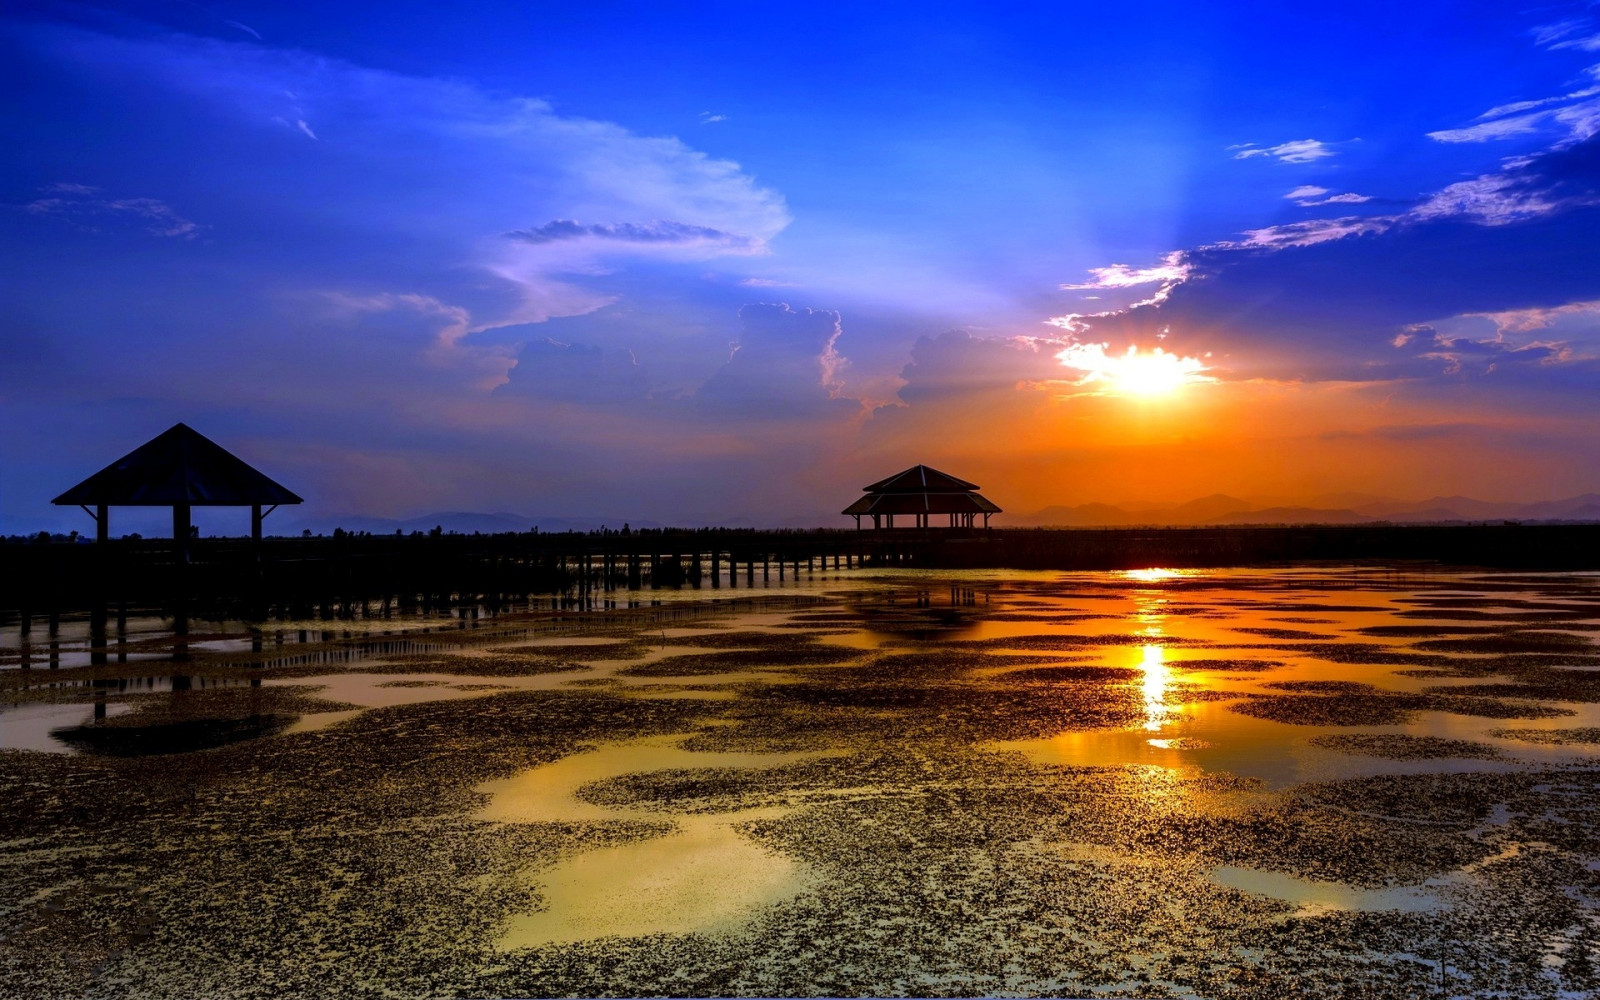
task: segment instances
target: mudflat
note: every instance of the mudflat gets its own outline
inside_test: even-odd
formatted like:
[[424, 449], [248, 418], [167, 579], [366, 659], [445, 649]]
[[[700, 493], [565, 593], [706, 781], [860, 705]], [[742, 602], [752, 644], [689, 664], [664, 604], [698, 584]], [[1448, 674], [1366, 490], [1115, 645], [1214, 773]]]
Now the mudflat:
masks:
[[120, 663], [92, 663], [69, 622], [49, 655], [0, 630], [0, 997], [268, 997], [658, 995], [1575, 996], [1600, 987], [1600, 576], [1326, 568], [1240, 571], [825, 573], [735, 607], [707, 592], [674, 594], [673, 614], [517, 612], [461, 623], [388, 621], [373, 625], [274, 623], [258, 633], [226, 623], [190, 640], [179, 664], [158, 619], [136, 626]]

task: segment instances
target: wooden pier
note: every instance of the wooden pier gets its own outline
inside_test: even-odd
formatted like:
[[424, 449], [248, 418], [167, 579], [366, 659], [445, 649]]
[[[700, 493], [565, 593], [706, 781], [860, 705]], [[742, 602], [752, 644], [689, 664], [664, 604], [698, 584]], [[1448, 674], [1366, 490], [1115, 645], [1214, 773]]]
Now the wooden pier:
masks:
[[88, 614], [100, 623], [129, 609], [161, 609], [213, 619], [346, 618], [455, 607], [499, 606], [540, 594], [557, 606], [607, 607], [625, 594], [681, 587], [713, 592], [781, 586], [860, 568], [1091, 570], [1276, 565], [1301, 562], [1409, 562], [1525, 569], [1600, 569], [1600, 525], [1479, 524], [1117, 529], [940, 529], [774, 531], [721, 529], [570, 533], [376, 535], [338, 532], [331, 536], [249, 539], [197, 539], [177, 554], [170, 539], [115, 539], [93, 543], [21, 538], [0, 539], [0, 620], [46, 623], [63, 614]]

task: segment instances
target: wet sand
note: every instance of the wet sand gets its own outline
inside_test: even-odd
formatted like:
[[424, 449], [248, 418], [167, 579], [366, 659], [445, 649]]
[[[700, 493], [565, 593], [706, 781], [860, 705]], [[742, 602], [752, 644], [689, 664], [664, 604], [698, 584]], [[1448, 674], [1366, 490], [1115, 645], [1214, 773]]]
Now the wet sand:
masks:
[[[0, 926], [0, 997], [147, 997], [692, 995], [1583, 996], [1600, 991], [1600, 575], [1450, 573], [1364, 568], [1226, 572], [830, 574], [808, 581], [786, 605], [729, 612], [709, 604], [660, 624], [604, 613], [546, 628], [537, 616], [504, 616], [348, 656], [350, 638], [317, 635], [293, 658], [253, 652], [249, 635], [222, 625], [177, 665], [157, 622], [129, 644], [143, 660], [91, 665], [67, 622], [58, 667], [0, 668]], [[15, 631], [0, 635], [6, 664], [20, 662]]]

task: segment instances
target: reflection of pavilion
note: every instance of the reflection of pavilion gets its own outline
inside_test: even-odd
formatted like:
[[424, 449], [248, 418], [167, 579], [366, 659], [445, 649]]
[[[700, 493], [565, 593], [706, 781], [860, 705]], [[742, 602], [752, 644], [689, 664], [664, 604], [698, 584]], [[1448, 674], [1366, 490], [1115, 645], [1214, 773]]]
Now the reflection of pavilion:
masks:
[[861, 527], [863, 516], [871, 516], [874, 528], [893, 528], [895, 515], [914, 517], [914, 527], [927, 528], [932, 515], [949, 515], [949, 527], [973, 527], [980, 514], [987, 529], [990, 514], [1002, 512], [999, 507], [978, 493], [979, 486], [922, 465], [917, 465], [900, 473], [865, 487], [866, 494], [844, 510], [843, 514], [855, 517], [857, 529]]

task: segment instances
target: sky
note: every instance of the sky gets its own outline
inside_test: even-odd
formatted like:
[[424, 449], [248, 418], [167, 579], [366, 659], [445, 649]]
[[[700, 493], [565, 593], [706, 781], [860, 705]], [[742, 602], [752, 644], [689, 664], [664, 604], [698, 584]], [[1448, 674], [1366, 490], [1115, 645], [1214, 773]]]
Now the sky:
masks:
[[1456, 3], [639, 4], [147, 2], [62, 4], [12, 0], [0, 15], [0, 117], [8, 142], [0, 177], [0, 534], [90, 524], [50, 498], [180, 420], [306, 497], [300, 516], [410, 517], [443, 510], [687, 523], [833, 524], [864, 485], [920, 461], [972, 481], [1008, 512], [1090, 502], [1178, 502], [1213, 493], [1291, 500], [1338, 492], [1534, 501], [1600, 490], [1600, 6]]

